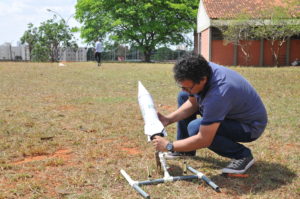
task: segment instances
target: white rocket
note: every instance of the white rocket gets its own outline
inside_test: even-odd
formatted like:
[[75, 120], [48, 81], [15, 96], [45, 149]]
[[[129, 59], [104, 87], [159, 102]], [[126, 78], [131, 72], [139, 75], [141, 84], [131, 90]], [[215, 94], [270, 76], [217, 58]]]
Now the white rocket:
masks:
[[144, 121], [145, 125], [144, 126], [144, 132], [148, 137], [148, 141], [152, 141], [151, 140], [154, 135], [167, 136], [167, 133], [163, 125], [159, 119], [158, 118], [156, 110], [154, 105], [153, 100], [150, 94], [139, 80], [138, 85], [138, 100], [140, 108]]

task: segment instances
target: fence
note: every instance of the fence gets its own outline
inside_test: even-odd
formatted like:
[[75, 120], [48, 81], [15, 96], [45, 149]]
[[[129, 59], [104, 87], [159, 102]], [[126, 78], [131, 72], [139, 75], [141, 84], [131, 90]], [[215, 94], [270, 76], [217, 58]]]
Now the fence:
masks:
[[[139, 62], [143, 61], [145, 57], [142, 51], [133, 49], [129, 50], [128, 49], [124, 49], [120, 51], [119, 49], [115, 49], [111, 50], [102, 52], [102, 56], [101, 57], [103, 61], [111, 61], [113, 62], [118, 61], [123, 62], [121, 61], [132, 62]], [[164, 50], [160, 50], [158, 49], [151, 54], [151, 61], [154, 62], [167, 62], [171, 61], [171, 62], [176, 60], [183, 56], [183, 55], [192, 53], [192, 51], [178, 50], [170, 50], [172, 49]], [[88, 50], [87, 55], [87, 61], [95, 61], [94, 52], [92, 48]]]
[[[130, 49], [127, 47], [120, 46], [116, 48], [111, 50], [105, 50], [102, 54], [102, 61], [120, 62], [124, 61], [129, 62], [142, 62], [145, 58], [144, 54], [141, 50], [132, 48]], [[6, 45], [2, 45], [0, 48], [0, 61], [30, 61], [30, 55], [28, 46], [23, 45], [17, 46]], [[60, 51], [60, 61], [95, 61], [94, 48], [84, 48], [80, 47], [75, 51], [68, 49]], [[183, 55], [188, 53], [192, 53], [192, 51], [178, 50], [174, 50], [164, 47], [156, 50], [152, 53], [150, 58], [152, 62], [172, 62], [183, 56]]]

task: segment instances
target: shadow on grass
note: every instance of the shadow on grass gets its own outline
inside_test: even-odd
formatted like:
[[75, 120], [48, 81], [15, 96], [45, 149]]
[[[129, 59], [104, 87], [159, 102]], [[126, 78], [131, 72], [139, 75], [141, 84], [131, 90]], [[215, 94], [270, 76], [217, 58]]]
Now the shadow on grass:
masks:
[[[276, 190], [282, 186], [286, 185], [291, 184], [293, 180], [297, 177], [297, 174], [289, 169], [289, 168], [281, 164], [263, 161], [258, 161], [246, 172], [250, 176], [246, 178], [238, 178], [226, 177], [221, 175], [209, 176], [221, 189], [226, 190], [226, 193], [231, 195], [243, 195], [261, 193], [268, 191]], [[194, 160], [203, 162], [204, 166], [200, 167], [193, 167], [201, 172], [201, 168], [219, 169], [220, 169], [228, 164], [228, 161], [224, 161], [218, 160], [214, 158], [208, 157], [204, 158], [200, 157], [195, 157]]]

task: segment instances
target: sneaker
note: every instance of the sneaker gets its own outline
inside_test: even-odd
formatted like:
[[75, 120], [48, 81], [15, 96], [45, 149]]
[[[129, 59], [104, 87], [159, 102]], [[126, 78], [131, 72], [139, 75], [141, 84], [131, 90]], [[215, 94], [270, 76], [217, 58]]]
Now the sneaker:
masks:
[[247, 169], [251, 167], [254, 163], [255, 161], [252, 155], [241, 159], [233, 159], [228, 166], [222, 169], [222, 173], [228, 173], [241, 174], [245, 173]]
[[193, 151], [191, 152], [170, 152], [166, 153], [164, 157], [167, 159], [178, 159], [186, 157], [193, 157], [197, 154]]

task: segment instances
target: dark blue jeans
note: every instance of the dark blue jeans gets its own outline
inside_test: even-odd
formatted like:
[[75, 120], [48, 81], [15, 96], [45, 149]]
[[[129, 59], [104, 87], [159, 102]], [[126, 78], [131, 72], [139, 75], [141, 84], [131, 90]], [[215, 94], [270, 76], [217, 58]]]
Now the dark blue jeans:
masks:
[[96, 52], [95, 54], [95, 58], [98, 64], [99, 63], [101, 62], [101, 52]]
[[[214, 152], [221, 156], [230, 158], [234, 159], [238, 159], [252, 155], [250, 149], [237, 142], [250, 142], [256, 139], [251, 138], [251, 132], [245, 132], [241, 125], [238, 121], [232, 120], [226, 120], [222, 121], [210, 146], [208, 148]], [[186, 138], [197, 134], [199, 130], [201, 123], [202, 118], [196, 118], [198, 113], [195, 114], [186, 119], [182, 120], [177, 123], [177, 140], [185, 139]], [[188, 99], [189, 95], [188, 93], [181, 91], [178, 96], [178, 106], [180, 106]], [[194, 151], [190, 153], [196, 153]]]

